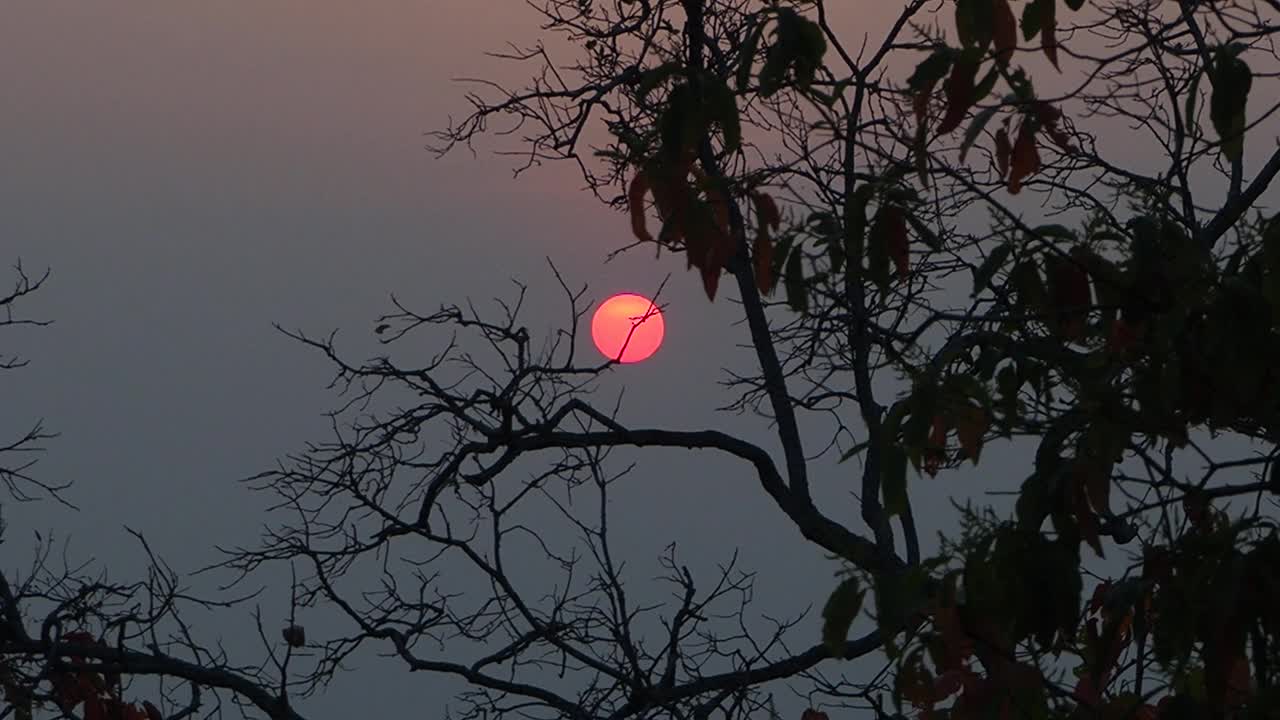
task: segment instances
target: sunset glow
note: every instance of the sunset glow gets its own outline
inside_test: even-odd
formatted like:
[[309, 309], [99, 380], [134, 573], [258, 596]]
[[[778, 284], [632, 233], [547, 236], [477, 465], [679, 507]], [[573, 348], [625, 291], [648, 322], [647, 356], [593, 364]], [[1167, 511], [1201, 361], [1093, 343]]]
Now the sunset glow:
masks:
[[591, 330], [593, 340], [597, 348], [606, 358], [626, 363], [633, 363], [647, 359], [657, 351], [663, 340], [665, 328], [663, 315], [650, 299], [635, 294], [619, 294], [611, 297], [601, 304], [593, 316]]

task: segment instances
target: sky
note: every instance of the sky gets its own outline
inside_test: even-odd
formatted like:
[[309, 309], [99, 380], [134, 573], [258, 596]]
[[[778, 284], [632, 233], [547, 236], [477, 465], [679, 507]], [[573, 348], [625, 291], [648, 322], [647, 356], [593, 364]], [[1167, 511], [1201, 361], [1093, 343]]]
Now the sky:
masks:
[[[36, 531], [70, 541], [69, 556], [94, 561], [114, 580], [134, 579], [145, 559], [124, 528], [139, 529], [176, 570], [191, 570], [218, 559], [214, 547], [251, 544], [258, 538], [265, 500], [236, 483], [327, 433], [323, 412], [335, 405], [327, 361], [276, 331], [273, 323], [319, 335], [339, 329], [338, 345], [358, 360], [376, 351], [372, 329], [393, 293], [415, 308], [513, 297], [512, 277], [531, 285], [526, 321], [536, 335], [564, 322], [564, 305], [546, 264], [550, 257], [572, 285], [589, 284], [596, 300], [618, 291], [653, 292], [668, 274], [665, 347], [651, 360], [622, 368], [604, 383], [602, 398], [626, 389], [626, 415], [640, 426], [679, 418], [682, 427], [714, 426], [769, 440], [760, 422], [713, 412], [724, 401], [721, 368], [743, 360], [730, 303], [709, 304], [680, 259], [633, 252], [606, 264], [605, 255], [629, 240], [626, 220], [579, 191], [580, 180], [570, 166], [538, 168], [515, 180], [509, 160], [461, 152], [439, 160], [425, 149], [426, 134], [466, 108], [456, 76], [522, 81], [526, 73], [483, 56], [505, 42], [536, 37], [524, 3], [503, 3], [504, 12], [474, 13], [475, 3], [458, 0], [275, 1], [267, 3], [175, 3], [159, 0], [88, 3], [54, 0], [7, 0], [0, 30], [0, 83], [6, 99], [0, 130], [0, 261], [52, 276], [25, 309], [52, 326], [5, 333], [4, 347], [31, 360], [27, 369], [0, 377], [1, 431], [8, 434], [38, 418], [59, 434], [36, 469], [42, 478], [74, 481], [67, 495], [79, 512], [48, 503], [3, 508], [9, 527], [0, 562], [9, 571], [28, 563]], [[802, 545], [741, 466], [685, 454], [650, 454], [619, 498], [615, 530], [636, 562], [636, 583], [649, 579], [664, 545], [678, 539], [690, 563], [710, 570], [740, 548], [746, 569], [764, 570], [757, 591], [762, 609], [795, 614], [824, 597], [836, 566]], [[341, 710], [386, 713], [441, 706], [439, 687], [371, 658], [304, 709], [320, 717]], [[199, 632], [222, 639], [248, 663], [262, 657], [243, 615], [210, 615]], [[262, 605], [267, 623], [287, 610], [280, 596]], [[818, 637], [815, 619], [798, 641], [806, 645]]]
[[[665, 346], [649, 361], [619, 368], [601, 384], [605, 399], [625, 389], [625, 417], [635, 423], [721, 428], [769, 445], [763, 421], [714, 412], [725, 400], [722, 367], [743, 366], [745, 334], [729, 302], [708, 303], [681, 259], [634, 252], [605, 263], [605, 254], [629, 241], [626, 219], [591, 199], [571, 166], [540, 167], [514, 179], [510, 161], [487, 153], [495, 144], [437, 159], [425, 149], [426, 135], [466, 109], [459, 75], [519, 83], [527, 73], [482, 55], [509, 40], [532, 40], [536, 20], [523, 3], [502, 1], [502, 11], [477, 13], [475, 0], [274, 0], [270, 2], [175, 3], [168, 0], [6, 0], [0, 32], [0, 262], [53, 270], [48, 285], [26, 303], [27, 314], [55, 321], [50, 327], [6, 332], [2, 343], [32, 361], [20, 374], [0, 375], [0, 431], [7, 434], [39, 417], [59, 434], [36, 469], [43, 478], [75, 481], [68, 495], [78, 513], [50, 504], [4, 507], [9, 529], [0, 562], [7, 571], [25, 563], [35, 530], [70, 539], [72, 556], [96, 560], [114, 579], [130, 579], [144, 559], [123, 528], [140, 529], [175, 569], [190, 570], [217, 559], [214, 547], [253, 543], [265, 518], [260, 498], [237, 483], [328, 431], [322, 413], [335, 405], [328, 362], [275, 330], [272, 323], [318, 335], [338, 330], [338, 346], [357, 360], [378, 351], [372, 329], [393, 294], [423, 312], [447, 302], [513, 297], [512, 277], [531, 285], [525, 320], [535, 335], [563, 323], [564, 304], [546, 264], [550, 257], [572, 285], [589, 284], [594, 299], [625, 290], [651, 294], [668, 275]], [[634, 560], [637, 584], [653, 575], [661, 548], [677, 539], [693, 565], [710, 569], [739, 549], [746, 568], [757, 570], [759, 611], [791, 615], [825, 599], [836, 566], [802, 543], [741, 465], [683, 453], [653, 453], [620, 490], [616, 530]], [[323, 699], [301, 706], [316, 717], [425, 711], [428, 718], [442, 705], [441, 689], [385, 661], [366, 658]], [[244, 619], [212, 614], [200, 631], [258, 658]], [[946, 493], [929, 492], [916, 508], [926, 533], [947, 509]], [[855, 510], [842, 474], [818, 478], [816, 493]], [[817, 639], [814, 613], [796, 636], [797, 647]], [[858, 20], [871, 21], [880, 2], [864, 2]], [[277, 598], [262, 610], [267, 619], [286, 611]]]

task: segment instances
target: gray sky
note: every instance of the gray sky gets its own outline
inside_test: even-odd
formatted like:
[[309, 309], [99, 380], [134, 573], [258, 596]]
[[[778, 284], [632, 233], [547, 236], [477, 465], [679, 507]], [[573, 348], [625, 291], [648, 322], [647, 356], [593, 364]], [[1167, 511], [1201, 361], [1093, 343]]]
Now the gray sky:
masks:
[[[508, 160], [463, 152], [438, 161], [423, 149], [425, 133], [466, 109], [456, 75], [520, 82], [527, 73], [481, 56], [505, 41], [533, 38], [525, 3], [489, 0], [503, 11], [475, 14], [475, 0], [401, 0], [175, 3], [168, 0], [6, 0], [0, 34], [0, 261], [53, 272], [47, 287], [26, 304], [29, 314], [56, 321], [50, 328], [5, 333], [3, 350], [22, 352], [32, 363], [19, 373], [0, 376], [1, 433], [40, 418], [61, 434], [36, 470], [50, 480], [73, 479], [78, 514], [50, 505], [5, 508], [10, 530], [0, 560], [6, 570], [23, 565], [33, 529], [72, 537], [72, 556], [98, 559], [114, 578], [128, 579], [142, 561], [122, 526], [140, 529], [177, 569], [190, 569], [215, 559], [213, 545], [253, 544], [263, 519], [261, 503], [234, 480], [271, 467], [276, 459], [326, 435], [329, 366], [323, 359], [273, 330], [272, 322], [320, 335], [339, 328], [339, 346], [359, 360], [375, 350], [372, 328], [392, 292], [420, 311], [445, 303], [512, 295], [511, 276], [532, 286], [525, 321], [536, 335], [563, 321], [564, 306], [543, 259], [550, 255], [571, 283], [589, 282], [597, 299], [616, 291], [652, 292], [669, 272], [666, 342], [653, 360], [617, 370], [602, 386], [602, 399], [626, 386], [625, 418], [636, 425], [716, 426], [774, 447], [762, 421], [713, 413], [724, 401], [720, 368], [747, 360], [734, 345], [747, 339], [727, 301], [708, 304], [682, 259], [637, 252], [604, 264], [604, 254], [629, 240], [627, 222], [582, 192], [574, 167], [539, 168], [513, 181]], [[741, 548], [744, 568], [758, 570], [757, 610], [785, 616], [824, 601], [836, 566], [799, 541], [744, 466], [680, 453], [654, 453], [620, 490], [615, 529], [634, 564], [637, 586], [656, 573], [655, 556], [674, 539], [690, 563], [708, 569]], [[442, 701], [438, 688], [389, 661], [365, 660], [324, 699], [302, 707], [316, 717], [435, 710]], [[214, 616], [198, 631], [258, 659], [243, 617]], [[932, 539], [950, 494], [942, 478], [915, 494], [923, 539]], [[820, 473], [814, 492], [835, 505], [844, 502], [854, 467]], [[817, 640], [818, 622], [812, 616], [792, 639], [797, 649]], [[269, 627], [286, 609], [277, 596], [263, 611]], [[882, 3], [855, 3], [862, 22]]]
[[[455, 75], [523, 80], [526, 74], [480, 55], [507, 40], [532, 38], [524, 3], [501, 3], [509, 12], [474, 15], [475, 3], [460, 0], [337, 2], [205, 3], [9, 0], [0, 29], [0, 165], [0, 260], [53, 271], [50, 281], [26, 306], [31, 314], [56, 321], [46, 329], [6, 333], [3, 342], [32, 361], [21, 373], [0, 376], [4, 432], [41, 417], [60, 434], [37, 469], [43, 478], [73, 480], [77, 514], [49, 504], [5, 508], [10, 527], [0, 560], [8, 570], [26, 563], [34, 529], [70, 537], [72, 557], [97, 559], [114, 579], [131, 579], [143, 559], [122, 526], [140, 529], [178, 570], [214, 560], [213, 545], [253, 544], [263, 519], [259, 499], [234, 482], [327, 432], [320, 412], [333, 406], [327, 362], [272, 329], [271, 322], [320, 334], [340, 328], [339, 343], [357, 360], [373, 350], [371, 328], [393, 292], [421, 311], [448, 302], [510, 295], [513, 275], [532, 285], [526, 321], [536, 334], [562, 322], [564, 306], [543, 259], [551, 255], [571, 283], [590, 282], [596, 299], [614, 291], [651, 291], [670, 273], [665, 347], [650, 361], [622, 369], [605, 383], [604, 398], [627, 386], [627, 416], [640, 425], [677, 418], [675, 427], [717, 426], [767, 439], [759, 422], [712, 414], [726, 399], [717, 386], [721, 368], [743, 358], [732, 346], [746, 338], [725, 300], [709, 305], [681, 259], [636, 252], [604, 265], [604, 254], [628, 240], [626, 221], [582, 193], [573, 167], [543, 168], [513, 181], [507, 160], [461, 153], [438, 161], [423, 149], [425, 133], [465, 109]], [[824, 599], [835, 566], [800, 545], [743, 466], [672, 453], [650, 456], [629, 482], [616, 529], [634, 561], [637, 585], [654, 575], [661, 547], [679, 538], [683, 556], [709, 569], [740, 546], [746, 569], [764, 570], [758, 586], [759, 610], [792, 614]], [[319, 718], [360, 707], [368, 716], [405, 709], [392, 696], [368, 690], [397, 686], [411, 708], [438, 708], [439, 692], [388, 661], [366, 662], [321, 705], [303, 706]], [[197, 630], [243, 651], [240, 662], [260, 658], [243, 616], [217, 616]], [[269, 625], [286, 609], [278, 597], [263, 609]], [[816, 619], [794, 642], [803, 647], [817, 638]]]

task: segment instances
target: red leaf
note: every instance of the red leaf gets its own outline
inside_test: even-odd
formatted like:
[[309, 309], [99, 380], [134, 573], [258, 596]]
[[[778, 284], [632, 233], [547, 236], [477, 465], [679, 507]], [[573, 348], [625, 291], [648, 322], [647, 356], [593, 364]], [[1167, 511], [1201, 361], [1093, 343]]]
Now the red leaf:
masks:
[[704, 286], [704, 289], [710, 301], [714, 301], [717, 290], [720, 273], [720, 268], [702, 267], [700, 271]]
[[960, 691], [964, 685], [964, 675], [970, 671], [962, 670], [952, 670], [943, 673], [935, 678], [932, 690], [933, 699], [935, 702], [943, 700]]
[[996, 148], [995, 157], [999, 176], [1002, 181], [1006, 178], [1009, 172], [1010, 160], [1012, 149], [1006, 128], [1002, 127], [997, 130], [995, 137]]
[[1010, 173], [1008, 183], [1008, 189], [1011, 194], [1018, 194], [1022, 186], [1022, 180], [1040, 170], [1040, 160], [1035, 141], [1033, 123], [1027, 118], [1022, 123], [1016, 140], [1012, 148], [1010, 162]]
[[948, 429], [945, 418], [940, 414], [933, 418], [930, 434], [925, 452], [924, 469], [931, 477], [936, 475], [945, 457], [946, 438]]
[[989, 426], [989, 419], [985, 410], [979, 406], [965, 405], [957, 412], [956, 423], [957, 436], [961, 447], [962, 455], [977, 464], [983, 443], [983, 438]]
[[965, 631], [959, 613], [955, 607], [939, 607], [934, 614], [934, 623], [939, 631], [943, 647], [940, 669], [946, 673], [962, 669], [964, 661], [973, 655], [974, 643]]
[[774, 230], [779, 229], [781, 221], [781, 216], [775, 201], [770, 195], [760, 192], [753, 192], [752, 197], [755, 202], [758, 214], [759, 221]]
[[1091, 672], [1086, 671], [1079, 679], [1073, 691], [1073, 698], [1077, 701], [1091, 708], [1096, 707], [1101, 701], [1101, 692]]
[[1109, 499], [1111, 488], [1111, 477], [1106, 465], [1102, 467], [1090, 465], [1084, 469], [1087, 494], [1091, 505], [1099, 513], [1110, 513]]
[[1008, 63], [1016, 49], [1017, 39], [1017, 22], [1008, 0], [993, 0], [993, 38], [996, 60], [1003, 64]]
[[1238, 655], [1232, 660], [1226, 681], [1225, 700], [1228, 707], [1235, 707], [1241, 705], [1249, 698], [1251, 681], [1250, 665], [1247, 657], [1243, 653]]
[[1108, 336], [1106, 345], [1108, 352], [1119, 355], [1123, 354], [1132, 349], [1137, 343], [1137, 333], [1133, 327], [1122, 318], [1117, 317], [1112, 322]]
[[775, 284], [776, 279], [773, 274], [773, 243], [769, 233], [770, 229], [776, 230], [780, 227], [781, 217], [776, 204], [770, 195], [753, 191], [752, 196], [757, 212], [757, 233], [752, 251], [756, 284], [758, 291], [762, 294], [770, 294]]
[[67, 644], [85, 646], [92, 646], [97, 644], [96, 638], [90, 633], [86, 631], [71, 631], [62, 636], [62, 642]]
[[160, 711], [155, 705], [148, 701], [143, 701], [143, 708], [146, 714], [147, 720], [163, 720], [163, 716]]
[[1080, 482], [1073, 482], [1071, 486], [1073, 511], [1078, 521], [1081, 537], [1095, 552], [1101, 558], [1105, 557], [1100, 540], [1100, 526], [1096, 516], [1089, 506], [1084, 485]]
[[975, 80], [979, 64], [973, 60], [964, 59], [956, 61], [944, 85], [948, 105], [947, 110], [938, 128], [939, 134], [946, 134], [958, 128], [974, 102]]
[[829, 720], [828, 716], [826, 713], [812, 709], [807, 709], [802, 713], [801, 720]]
[[109, 720], [107, 715], [105, 706], [102, 700], [94, 698], [86, 701], [83, 713], [84, 720]]
[[1110, 590], [1111, 586], [1110, 581], [1105, 581], [1097, 585], [1091, 597], [1088, 607], [1089, 613], [1091, 614], [1100, 612], [1104, 604], [1106, 596]]

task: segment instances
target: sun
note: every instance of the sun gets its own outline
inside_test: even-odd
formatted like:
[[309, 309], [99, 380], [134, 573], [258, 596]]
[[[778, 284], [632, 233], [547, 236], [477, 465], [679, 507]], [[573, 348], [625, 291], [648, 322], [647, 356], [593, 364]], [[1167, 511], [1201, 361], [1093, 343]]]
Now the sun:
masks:
[[640, 295], [629, 293], [622, 293], [610, 297], [601, 304], [593, 316], [591, 327], [592, 338], [597, 348], [606, 358], [624, 363], [634, 363], [647, 359], [658, 350], [663, 340], [665, 328], [663, 314], [652, 301]]

